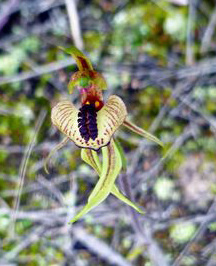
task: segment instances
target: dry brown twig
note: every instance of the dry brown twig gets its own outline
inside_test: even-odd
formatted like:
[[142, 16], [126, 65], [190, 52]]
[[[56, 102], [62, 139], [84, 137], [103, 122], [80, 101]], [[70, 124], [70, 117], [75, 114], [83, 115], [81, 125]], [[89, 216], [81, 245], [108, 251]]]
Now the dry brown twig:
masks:
[[189, 0], [188, 20], [187, 27], [187, 35], [186, 52], [186, 65], [192, 65], [194, 62], [194, 47], [193, 49], [194, 41], [194, 28], [196, 16], [196, 8], [197, 0]]
[[201, 53], [207, 52], [208, 48], [209, 50], [210, 45], [216, 25], [216, 7], [215, 7], [212, 14], [210, 19], [209, 22], [209, 23], [205, 30], [202, 40], [201, 45], [201, 50], [200, 48]]

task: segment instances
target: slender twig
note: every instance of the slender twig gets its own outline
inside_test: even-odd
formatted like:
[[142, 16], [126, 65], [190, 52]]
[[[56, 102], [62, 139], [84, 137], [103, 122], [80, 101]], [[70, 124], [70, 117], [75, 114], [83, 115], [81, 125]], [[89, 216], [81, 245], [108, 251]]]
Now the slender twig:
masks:
[[[164, 81], [168, 81], [172, 79], [178, 80], [187, 79], [191, 77], [191, 76], [198, 77], [206, 75], [215, 74], [216, 72], [216, 58], [213, 58], [203, 61], [192, 66], [187, 66], [176, 69], [164, 68], [159, 68], [158, 69], [156, 65], [154, 71], [148, 67], [138, 66], [135, 73], [133, 73], [133, 77], [144, 79], [142, 78], [149, 79], [151, 81], [156, 81], [161, 85], [160, 83]], [[65, 68], [73, 64], [72, 58], [68, 58], [61, 60], [44, 65], [35, 67], [33, 71], [28, 71], [12, 76], [0, 77], [0, 85], [2, 85], [11, 83], [24, 81], [33, 78]], [[106, 63], [102, 65], [101, 69], [105, 72], [110, 73], [108, 72], [113, 72], [120, 73], [126, 71], [132, 74], [133, 68], [133, 64], [122, 64], [122, 67], [112, 65], [112, 64], [106, 62]]]
[[66, 5], [69, 19], [70, 23], [70, 25], [72, 37], [74, 41], [75, 46], [81, 50], [85, 47], [84, 46], [82, 38], [80, 25], [78, 12], [77, 10], [76, 1], [74, 0], [65, 0]]
[[196, 136], [198, 133], [198, 127], [194, 125], [189, 125], [191, 126], [186, 127], [181, 135], [178, 137], [176, 139], [172, 145], [168, 150], [164, 156], [148, 171], [142, 174], [141, 174], [140, 178], [143, 180], [147, 180], [151, 178], [152, 182], [156, 181], [155, 180], [153, 177], [157, 176], [158, 174], [161, 170], [165, 162], [173, 156], [184, 143], [185, 141], [193, 136]]
[[79, 226], [74, 226], [74, 230], [73, 230], [72, 234], [87, 247], [96, 254], [100, 257], [106, 260], [109, 264], [121, 266], [131, 266], [130, 262], [129, 262], [120, 254], [116, 251], [111, 248], [111, 247], [101, 240], [100, 240], [94, 236], [87, 233], [85, 229]]
[[211, 129], [214, 134], [215, 134], [216, 130], [216, 123], [215, 118], [205, 114], [202, 111], [201, 112], [199, 107], [195, 106], [196, 105], [188, 100], [189, 97], [186, 98], [180, 97], [177, 98], [181, 100], [179, 101], [183, 101], [181, 102], [183, 103], [191, 109], [200, 115], [204, 120], [208, 122], [208, 124], [211, 126], [210, 131]]
[[37, 179], [39, 183], [40, 184], [50, 192], [51, 192], [51, 194], [55, 196], [55, 197], [62, 206], [64, 206], [65, 202], [64, 203], [64, 198], [61, 192], [55, 185], [53, 182], [51, 182], [43, 177], [42, 175], [39, 175]]
[[16, 76], [11, 76], [0, 78], [0, 85], [16, 82], [19, 82], [33, 78], [38, 77], [42, 75], [56, 71], [67, 67], [73, 64], [73, 62], [72, 58], [65, 58], [67, 59], [59, 60], [60, 61], [50, 63], [43, 66], [39, 66], [34, 68], [34, 71], [27, 71], [20, 74], [14, 75]]
[[[37, 182], [33, 182], [33, 183], [26, 185], [23, 189], [21, 194], [36, 192], [42, 190], [43, 190], [44, 187], [39, 183]], [[69, 175], [60, 175], [56, 177], [52, 177], [52, 184], [56, 186], [69, 181], [70, 177]], [[12, 189], [6, 189], [1, 192], [2, 197], [6, 198], [9, 197], [14, 197], [15, 195], [16, 190]], [[4, 179], [4, 180], [12, 182], [16, 182], [16, 177], [15, 177], [11, 179], [10, 180], [10, 176], [0, 176], [0, 179]]]
[[[25, 249], [33, 243], [38, 241], [44, 233], [46, 231], [46, 227], [42, 226], [37, 226], [39, 227], [34, 228], [31, 233], [26, 236], [20, 243], [11, 250], [5, 254], [6, 255], [1, 258], [3, 260], [12, 260], [17, 257], [20, 252]], [[0, 262], [1, 264], [1, 260]]]
[[[0, 150], [7, 150], [8, 153], [13, 154], [19, 154], [24, 152], [25, 150], [25, 146], [19, 145], [0, 145]], [[59, 143], [55, 141], [52, 142], [46, 141], [45, 141], [33, 148], [34, 152], [43, 152], [44, 150], [49, 151], [50, 151]], [[71, 147], [70, 148], [71, 150]]]
[[[205, 230], [208, 225], [208, 221], [203, 221], [200, 225], [198, 229], [195, 233], [191, 240], [188, 243], [184, 248], [183, 250], [176, 259], [172, 265], [173, 266], [177, 266], [181, 265], [181, 262], [183, 258], [188, 252], [192, 244], [200, 237], [201, 237]], [[216, 199], [211, 205], [208, 210], [207, 215], [213, 212], [215, 212], [216, 203]]]
[[209, 22], [209, 23], [204, 33], [201, 44], [201, 51], [202, 53], [207, 51], [209, 48], [213, 35], [216, 25], [216, 7], [215, 7], [212, 14], [210, 19]]
[[189, 9], [188, 16], [187, 31], [187, 35], [186, 52], [186, 65], [192, 65], [194, 62], [194, 54], [193, 50], [194, 40], [194, 23], [196, 15], [196, 4], [197, 0], [189, 0]]
[[[162, 250], [153, 238], [152, 236], [151, 227], [149, 223], [150, 222], [145, 221], [145, 224], [143, 228], [140, 222], [139, 217], [139, 216], [133, 209], [128, 207], [128, 212], [129, 210], [132, 220], [132, 225], [136, 233], [138, 241], [137, 241], [136, 245], [140, 245], [145, 244], [147, 247], [148, 252], [151, 262], [156, 266], [167, 266], [168, 264]], [[122, 175], [120, 179], [121, 185], [126, 194], [128, 198], [134, 201], [133, 193], [132, 193], [131, 189], [130, 180], [128, 176], [128, 172], [127, 174]]]

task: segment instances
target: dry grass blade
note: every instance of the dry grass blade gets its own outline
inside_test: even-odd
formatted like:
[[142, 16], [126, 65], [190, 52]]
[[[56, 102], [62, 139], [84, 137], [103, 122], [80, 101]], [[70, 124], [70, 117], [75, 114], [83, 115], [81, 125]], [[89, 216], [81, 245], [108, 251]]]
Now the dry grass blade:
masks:
[[14, 228], [16, 220], [17, 214], [20, 204], [20, 198], [22, 191], [23, 185], [28, 163], [31, 153], [36, 141], [36, 138], [41, 127], [44, 121], [47, 114], [47, 111], [42, 109], [38, 117], [35, 127], [35, 131], [33, 136], [26, 148], [21, 164], [19, 172], [19, 180], [17, 194], [15, 202], [14, 211], [12, 218], [12, 223], [10, 233], [12, 238], [14, 236], [15, 231], [14, 233], [15, 228]]

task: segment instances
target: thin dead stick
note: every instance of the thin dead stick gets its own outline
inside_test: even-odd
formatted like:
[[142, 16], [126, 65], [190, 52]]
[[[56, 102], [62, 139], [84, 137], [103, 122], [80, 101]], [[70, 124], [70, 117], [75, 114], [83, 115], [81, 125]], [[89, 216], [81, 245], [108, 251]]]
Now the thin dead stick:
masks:
[[[20, 252], [27, 248], [27, 247], [40, 240], [45, 231], [47, 230], [46, 227], [42, 226], [37, 226], [39, 227], [34, 228], [31, 233], [15, 246], [13, 249], [6, 253], [4, 257], [2, 258], [1, 259], [9, 261], [12, 260], [18, 256]], [[7, 265], [9, 264], [1, 264], [1, 262], [0, 260], [0, 264], [3, 265]]]
[[216, 25], [216, 6], [212, 14], [208, 25], [204, 33], [201, 44], [201, 53], [206, 52], [208, 49], [210, 45]]
[[36, 138], [41, 127], [45, 119], [47, 112], [47, 111], [43, 109], [40, 113], [35, 126], [35, 132], [32, 138], [29, 143], [29, 144], [26, 148], [21, 164], [20, 169], [19, 179], [18, 190], [15, 203], [13, 216], [12, 217], [12, 226], [10, 231], [12, 239], [14, 237], [15, 225], [16, 220], [17, 216], [17, 212], [19, 208], [20, 204], [20, 199], [24, 182], [24, 180], [26, 172], [29, 159], [34, 146], [36, 141]]
[[[22, 195], [25, 194], [30, 193], [37, 192], [41, 190], [43, 190], [44, 187], [39, 183], [38, 182], [34, 182], [30, 184], [25, 186], [22, 191]], [[58, 175], [60, 176], [52, 177], [52, 181], [53, 185], [58, 186], [71, 180], [69, 175]], [[1, 196], [4, 198], [10, 197], [14, 197], [15, 191], [14, 189], [7, 189], [9, 190], [4, 190], [1, 192]], [[7, 176], [3, 176], [3, 179], [1, 175], [0, 178], [1, 179], [13, 182], [15, 182], [15, 180], [16, 176], [10, 180], [9, 178], [11, 177]]]
[[[163, 68], [157, 69], [153, 71], [146, 68], [140, 67], [135, 74], [133, 73], [134, 77], [142, 78], [144, 71], [146, 77], [152, 79], [150, 80], [160, 79], [161, 82], [174, 78], [178, 80], [186, 79], [191, 76], [198, 77], [202, 76], [216, 73], [216, 58], [212, 58], [201, 62], [196, 64], [192, 66], [188, 66], [178, 69]], [[8, 84], [11, 83], [24, 81], [33, 78], [59, 70], [67, 67], [73, 64], [73, 58], [67, 58], [62, 60], [61, 60], [40, 66], [34, 67], [34, 71], [26, 71], [16, 75], [3, 77], [0, 77], [0, 85]], [[116, 73], [120, 73], [126, 71], [132, 74], [132, 65], [125, 64], [120, 67], [114, 66], [108, 63], [106, 63], [100, 67], [104, 72], [109, 73], [115, 71]]]
[[193, 30], [194, 32], [194, 23], [196, 15], [196, 4], [197, 0], [189, 0], [189, 8], [188, 17], [187, 30], [187, 34], [186, 51], [186, 65], [192, 65], [194, 62], [194, 55], [193, 51], [194, 37]]
[[76, 239], [83, 243], [86, 247], [108, 262], [112, 265], [123, 266], [131, 266], [131, 263], [126, 260], [121, 254], [114, 250], [106, 243], [101, 240], [90, 234], [83, 228], [79, 226], [74, 226], [72, 232], [72, 233]]
[[82, 38], [80, 25], [78, 12], [77, 10], [76, 1], [74, 0], [65, 0], [66, 5], [69, 19], [71, 31], [72, 37], [74, 41], [75, 45], [78, 49], [82, 50], [84, 46]]
[[[136, 245], [141, 246], [144, 244], [147, 246], [147, 250], [151, 261], [153, 265], [158, 266], [168, 266], [168, 264], [162, 250], [152, 236], [152, 232], [150, 223], [146, 220], [145, 222], [145, 226], [142, 226], [142, 225], [139, 219], [139, 215], [133, 209], [128, 207], [128, 210], [131, 216], [132, 224], [132, 226], [138, 238]], [[127, 173], [122, 175], [121, 174], [120, 182], [121, 186], [125, 192], [128, 198], [134, 201], [134, 197], [131, 189], [130, 180], [128, 175]]]
[[153, 176], [156, 176], [159, 172], [166, 161], [170, 159], [178, 150], [183, 144], [186, 140], [193, 136], [196, 136], [198, 133], [198, 127], [194, 125], [189, 125], [191, 126], [186, 127], [181, 135], [178, 137], [176, 139], [172, 145], [165, 154], [149, 171], [142, 174], [142, 179], [146, 180], [147, 179], [152, 178], [152, 182], [153, 180]]
[[[182, 86], [177, 87], [173, 92], [169, 99], [167, 101], [166, 105], [162, 108], [160, 112], [156, 118], [153, 122], [148, 131], [152, 133], [154, 133], [158, 127], [160, 122], [162, 121], [163, 117], [167, 114], [170, 109], [168, 105], [171, 99], [173, 98], [177, 98], [181, 91], [189, 88], [189, 84], [187, 83]], [[137, 166], [141, 156], [142, 156], [144, 148], [146, 144], [146, 140], [145, 139], [141, 141], [140, 144], [135, 152], [134, 157], [133, 155], [132, 161], [129, 167], [128, 168], [127, 173], [129, 176], [133, 176], [135, 173], [136, 166]], [[153, 172], [157, 169], [159, 170], [161, 166], [162, 166], [165, 159], [171, 153], [172, 155], [173, 150], [172, 150], [175, 145], [174, 143], [173, 146], [169, 149], [164, 157], [160, 159], [160, 161], [150, 170], [152, 175], [152, 170]], [[183, 134], [187, 134], [185, 131]], [[147, 173], [143, 174], [146, 175], [146, 174]]]
[[[194, 242], [195, 241], [202, 236], [205, 230], [208, 225], [208, 221], [203, 221], [200, 226], [198, 230], [195, 233], [193, 237], [189, 243], [188, 241], [188, 243], [183, 250], [176, 259], [172, 265], [173, 266], [180, 266], [183, 258], [188, 252], [191, 246]], [[207, 215], [208, 215], [215, 212], [216, 204], [216, 200], [214, 200], [214, 201], [211, 205], [207, 213]]]
[[181, 97], [178, 97], [178, 99], [192, 110], [199, 114], [204, 120], [208, 122], [211, 127], [210, 128], [210, 129], [213, 133], [214, 135], [216, 131], [216, 122], [214, 118], [215, 117], [212, 117], [208, 115], [207, 115], [200, 111], [199, 107], [195, 106], [195, 104], [191, 102], [189, 102], [191, 101], [187, 99], [190, 97], [185, 98]]
[[[11, 154], [17, 154], [24, 153], [25, 146], [17, 145], [0, 145], [0, 150], [6, 150]], [[51, 142], [45, 141], [41, 143], [36, 147], [34, 147], [34, 152], [40, 152], [44, 150], [45, 148], [48, 151], [50, 151], [54, 149], [54, 147], [59, 143], [55, 141], [49, 141]]]
[[172, 92], [172, 93], [168, 99], [167, 100], [165, 104], [161, 109], [157, 116], [153, 121], [151, 125], [148, 130], [150, 133], [154, 133], [157, 129], [162, 120], [165, 116], [170, 110], [169, 103], [170, 105], [171, 100], [176, 98], [180, 95], [182, 91], [189, 89], [191, 86], [196, 84], [196, 80], [192, 81], [194, 82], [189, 81], [191, 82], [185, 81], [187, 82], [176, 86]]
[[63, 195], [60, 190], [56, 187], [54, 183], [48, 180], [41, 175], [39, 175], [37, 179], [40, 185], [48, 190], [51, 194], [52, 195], [53, 195], [60, 204], [62, 207], [63, 205], [64, 207], [65, 203]]
[[19, 82], [36, 77], [49, 73], [65, 68], [73, 64], [73, 59], [71, 58], [67, 58], [62, 60], [61, 60], [48, 64], [41, 66], [36, 67], [35, 66], [34, 71], [27, 71], [17, 75], [0, 78], [0, 85], [16, 82]]

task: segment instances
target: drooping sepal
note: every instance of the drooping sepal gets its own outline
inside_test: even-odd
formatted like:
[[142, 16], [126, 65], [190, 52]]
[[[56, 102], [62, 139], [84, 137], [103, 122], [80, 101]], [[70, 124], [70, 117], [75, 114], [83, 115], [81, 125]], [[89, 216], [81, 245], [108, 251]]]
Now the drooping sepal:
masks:
[[47, 174], [49, 174], [48, 167], [48, 166], [50, 159], [54, 154], [55, 153], [64, 146], [66, 145], [69, 139], [68, 137], [65, 137], [61, 142], [54, 147], [44, 161], [44, 169]]
[[163, 147], [164, 147], [164, 145], [162, 141], [161, 141], [156, 137], [150, 133], [139, 127], [134, 124], [127, 119], [126, 118], [123, 124], [123, 125], [132, 131], [145, 138], [148, 140], [152, 141]]

